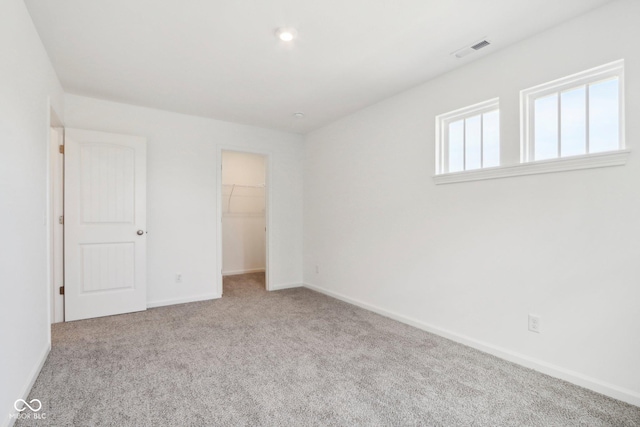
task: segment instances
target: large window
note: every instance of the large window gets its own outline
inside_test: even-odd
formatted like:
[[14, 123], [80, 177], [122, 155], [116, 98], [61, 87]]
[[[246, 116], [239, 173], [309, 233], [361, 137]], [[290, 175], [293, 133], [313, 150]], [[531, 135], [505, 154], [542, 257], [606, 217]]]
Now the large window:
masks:
[[437, 174], [457, 172], [499, 166], [500, 162], [500, 128], [499, 105], [498, 98], [438, 116], [436, 118], [437, 139], [438, 143], [436, 169]]
[[571, 76], [528, 89], [521, 92], [523, 137], [521, 160], [525, 162], [620, 150], [624, 148], [622, 127], [623, 119], [623, 60], [612, 63]]

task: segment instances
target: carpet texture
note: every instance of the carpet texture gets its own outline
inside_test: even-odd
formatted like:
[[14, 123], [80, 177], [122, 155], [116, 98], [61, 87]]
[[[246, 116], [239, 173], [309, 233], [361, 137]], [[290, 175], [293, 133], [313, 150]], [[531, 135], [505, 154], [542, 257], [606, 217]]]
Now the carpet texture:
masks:
[[505, 361], [304, 288], [265, 292], [263, 273], [225, 278], [223, 299], [151, 309], [143, 312], [54, 325], [52, 350], [28, 398], [41, 400], [46, 420], [19, 420], [15, 425], [90, 426], [366, 426], [640, 426], [640, 409]]

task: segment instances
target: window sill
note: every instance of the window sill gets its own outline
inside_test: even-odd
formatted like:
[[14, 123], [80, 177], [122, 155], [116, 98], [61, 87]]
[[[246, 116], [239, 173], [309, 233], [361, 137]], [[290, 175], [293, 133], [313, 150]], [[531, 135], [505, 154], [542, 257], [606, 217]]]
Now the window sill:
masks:
[[436, 185], [472, 181], [503, 178], [517, 176], [550, 173], [584, 169], [596, 168], [625, 165], [631, 150], [623, 150], [577, 156], [548, 160], [523, 163], [515, 165], [489, 168], [442, 174], [433, 176], [433, 180]]

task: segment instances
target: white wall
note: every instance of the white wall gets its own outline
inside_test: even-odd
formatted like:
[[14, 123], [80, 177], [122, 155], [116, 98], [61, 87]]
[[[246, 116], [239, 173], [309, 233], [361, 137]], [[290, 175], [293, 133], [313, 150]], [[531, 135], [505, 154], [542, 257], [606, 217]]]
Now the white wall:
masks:
[[266, 170], [266, 160], [264, 156], [244, 152], [222, 151], [222, 211], [223, 271], [224, 275], [238, 274], [265, 270], [266, 254], [265, 214], [266, 202], [265, 198]]
[[[224, 122], [72, 95], [66, 95], [65, 100], [65, 118], [67, 127], [144, 136], [148, 142], [147, 150], [148, 300], [150, 306], [219, 297], [218, 279], [221, 267], [217, 265], [217, 234], [216, 211], [218, 192], [216, 165], [219, 146], [248, 150], [266, 151], [270, 153], [272, 164], [272, 228], [270, 236], [270, 276], [272, 289], [302, 283], [302, 168], [303, 146], [299, 135]], [[182, 283], [175, 283], [175, 273], [182, 273]]]
[[50, 103], [62, 119], [62, 89], [22, 0], [3, 0], [0, 4], [0, 55], [2, 62], [0, 69], [0, 133], [2, 140], [0, 148], [0, 261], [2, 304], [0, 311], [0, 425], [7, 425], [16, 399], [25, 397], [50, 347], [49, 327], [50, 317], [47, 257], [47, 238], [46, 216], [49, 122]]
[[[626, 59], [626, 145], [636, 152], [640, 134], [640, 50], [639, 1], [627, 0], [611, 4], [359, 112], [307, 135], [305, 146], [304, 267], [306, 284], [505, 357], [640, 405], [640, 189], [640, 154], [633, 152], [626, 166], [434, 186], [434, 116], [496, 97], [500, 97], [504, 163], [517, 163], [519, 146], [519, 90], [622, 58]], [[541, 315], [542, 334], [527, 332], [527, 313]]]

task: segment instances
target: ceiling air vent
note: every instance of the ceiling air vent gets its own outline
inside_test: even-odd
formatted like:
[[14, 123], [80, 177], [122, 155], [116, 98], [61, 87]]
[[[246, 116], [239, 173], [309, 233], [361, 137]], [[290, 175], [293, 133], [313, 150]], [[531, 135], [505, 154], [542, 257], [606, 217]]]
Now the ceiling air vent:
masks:
[[491, 44], [490, 43], [490, 42], [486, 40], [483, 40], [479, 42], [470, 47], [475, 50], [479, 50]]
[[483, 39], [479, 41], [474, 43], [470, 46], [465, 47], [454, 52], [451, 54], [458, 58], [461, 58], [467, 55], [483, 48], [490, 45], [492, 43], [486, 39]]

